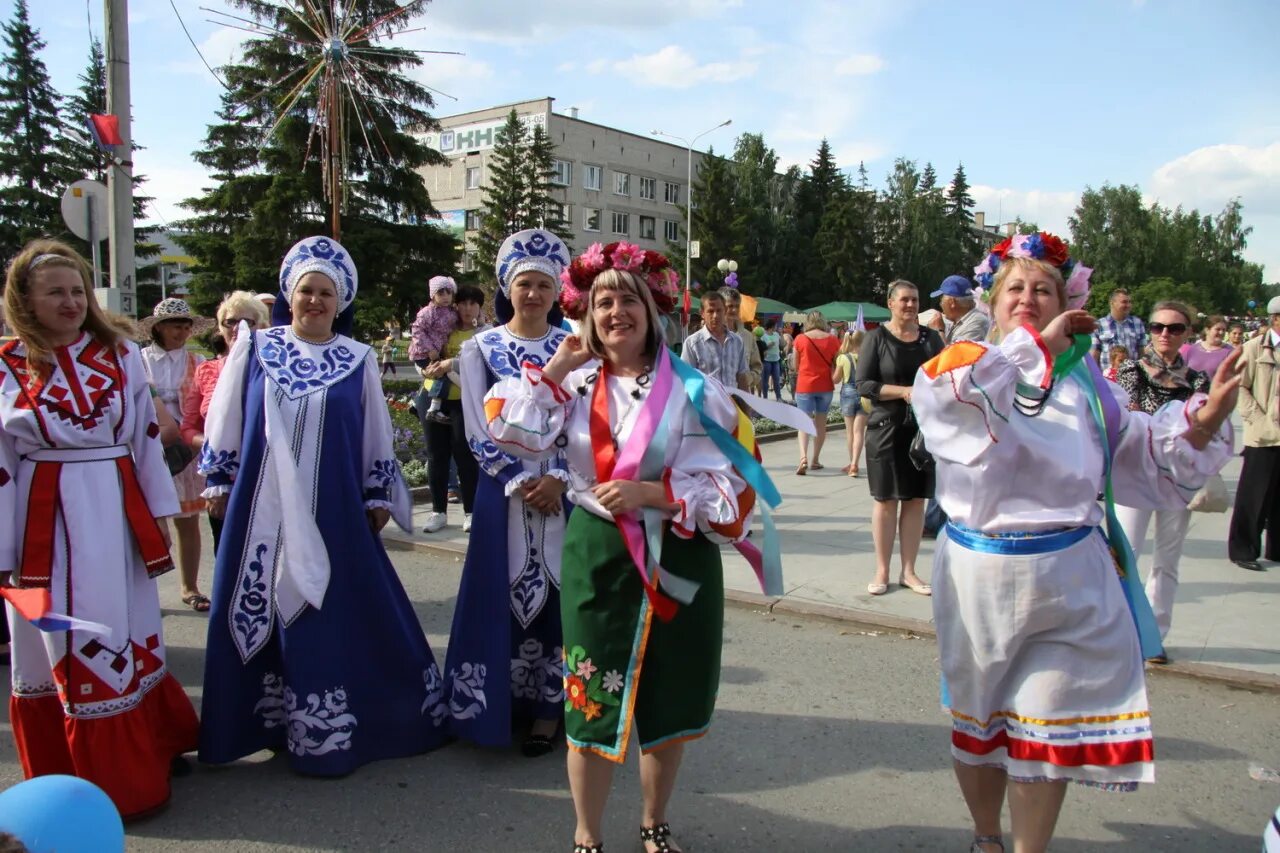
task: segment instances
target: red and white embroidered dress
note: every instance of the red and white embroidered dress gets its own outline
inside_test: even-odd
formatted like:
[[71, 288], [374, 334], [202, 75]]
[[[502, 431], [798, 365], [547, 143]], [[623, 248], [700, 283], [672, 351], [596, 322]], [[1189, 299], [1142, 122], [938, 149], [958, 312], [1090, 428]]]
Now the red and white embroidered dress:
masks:
[[0, 346], [0, 568], [16, 586], [49, 588], [52, 611], [103, 626], [102, 631], [43, 632], [8, 608], [12, 635], [12, 695], [9, 709], [18, 751], [26, 777], [58, 773], [80, 776], [103, 788], [126, 818], [150, 811], [168, 801], [171, 759], [196, 747], [198, 724], [194, 708], [178, 682], [167, 672], [155, 576], [174, 567], [155, 519], [178, 513], [178, 501], [165, 462], [146, 374], [136, 345], [124, 341], [113, 350], [86, 333], [73, 343], [55, 350], [46, 376], [32, 376], [20, 340]]

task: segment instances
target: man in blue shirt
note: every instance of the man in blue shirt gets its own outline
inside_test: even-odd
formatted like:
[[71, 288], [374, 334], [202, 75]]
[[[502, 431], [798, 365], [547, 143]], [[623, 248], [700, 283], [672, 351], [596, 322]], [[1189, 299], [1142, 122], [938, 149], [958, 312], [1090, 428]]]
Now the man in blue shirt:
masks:
[[1130, 360], [1140, 360], [1142, 352], [1150, 341], [1143, 321], [1138, 317], [1131, 315], [1132, 301], [1128, 291], [1118, 287], [1110, 296], [1110, 313], [1098, 319], [1097, 328], [1093, 336], [1092, 354], [1097, 359], [1110, 352], [1111, 348], [1118, 345], [1126, 348]]

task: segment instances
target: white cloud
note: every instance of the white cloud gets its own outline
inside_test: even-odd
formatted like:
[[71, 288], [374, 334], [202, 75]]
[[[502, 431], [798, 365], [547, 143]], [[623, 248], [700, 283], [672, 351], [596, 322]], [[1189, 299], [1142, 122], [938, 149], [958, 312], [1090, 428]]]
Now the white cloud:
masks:
[[[199, 45], [199, 52], [213, 69], [236, 62], [242, 53], [242, 43], [252, 37], [249, 33], [221, 26], [215, 26], [212, 31]], [[186, 43], [184, 38], [181, 44], [174, 46], [173, 54], [182, 57], [169, 63], [166, 70], [177, 73], [201, 75], [208, 75], [209, 71], [194, 50]]]
[[742, 60], [714, 62], [699, 64], [696, 59], [681, 47], [674, 45], [669, 45], [652, 54], [638, 54], [627, 59], [610, 63], [594, 62], [587, 67], [593, 73], [598, 73], [605, 68], [626, 76], [634, 85], [684, 89], [709, 83], [729, 83], [752, 76], [758, 68], [757, 62]]
[[563, 37], [568, 29], [579, 30], [588, 28], [633, 33], [639, 30], [655, 30], [686, 22], [717, 18], [742, 5], [742, 0], [652, 0], [640, 7], [631, 0], [558, 0], [553, 11], [519, 0], [434, 0], [416, 25], [430, 26], [437, 34], [491, 42], [527, 45]]
[[1041, 228], [1065, 237], [1069, 235], [1068, 219], [1072, 215], [1080, 197], [1078, 192], [1070, 192], [1000, 188], [983, 185], [970, 186], [969, 192], [975, 201], [975, 211], [984, 212], [987, 225], [1009, 223], [1018, 218], [1038, 224]]
[[1200, 148], [1165, 164], [1155, 170], [1148, 188], [1149, 194], [1167, 206], [1181, 205], [1200, 209], [1202, 213], [1216, 213], [1232, 198], [1240, 198], [1247, 214], [1280, 214], [1280, 141], [1269, 145], [1254, 147], [1231, 144], [1214, 145]]
[[863, 76], [877, 73], [885, 67], [885, 61], [880, 57], [873, 54], [855, 54], [844, 59], [837, 63], [833, 72], [838, 76]]

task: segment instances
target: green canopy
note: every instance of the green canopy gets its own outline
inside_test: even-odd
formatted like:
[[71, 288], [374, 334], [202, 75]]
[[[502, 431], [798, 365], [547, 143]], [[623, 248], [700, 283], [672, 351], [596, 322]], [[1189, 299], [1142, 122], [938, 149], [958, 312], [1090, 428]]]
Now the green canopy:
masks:
[[[764, 315], [773, 316], [796, 311], [794, 307], [780, 301], [762, 297], [751, 297], [757, 300], [756, 316]], [[690, 294], [691, 312], [698, 312], [700, 308], [700, 298]], [[683, 306], [683, 293], [678, 300], [678, 306]]]
[[884, 322], [890, 319], [890, 313], [887, 308], [871, 303], [834, 301], [806, 309], [805, 313], [816, 311], [821, 312], [827, 321], [837, 321], [852, 322], [857, 319], [859, 305], [862, 309], [864, 322]]

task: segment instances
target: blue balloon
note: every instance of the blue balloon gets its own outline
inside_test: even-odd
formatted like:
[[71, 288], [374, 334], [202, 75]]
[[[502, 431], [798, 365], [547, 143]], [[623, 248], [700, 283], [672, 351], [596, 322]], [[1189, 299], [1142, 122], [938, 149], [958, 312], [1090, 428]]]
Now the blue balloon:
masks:
[[33, 853], [122, 853], [125, 849], [123, 824], [119, 813], [105, 792], [86, 780], [67, 775], [47, 775], [25, 781], [0, 793], [0, 830], [16, 837]]
[[1257, 304], [1256, 300], [1249, 300], [1247, 304], [1248, 308], [1252, 309], [1257, 307], [1256, 306]]

